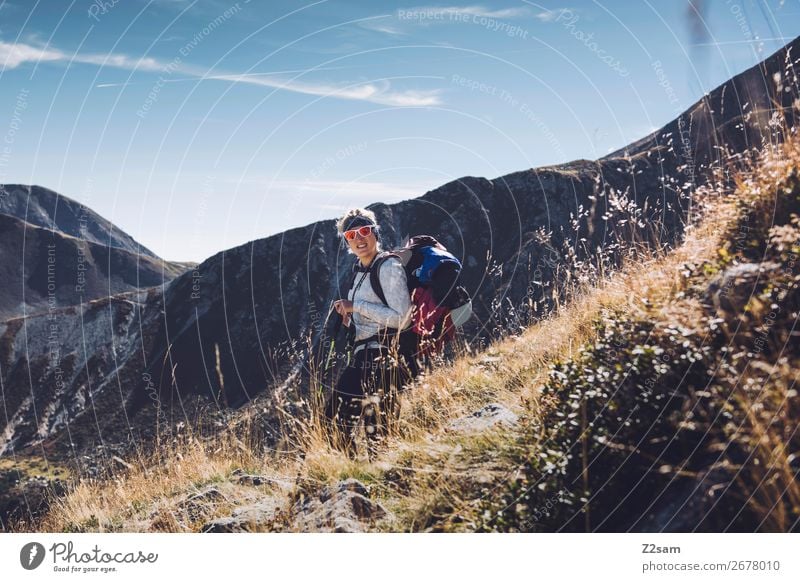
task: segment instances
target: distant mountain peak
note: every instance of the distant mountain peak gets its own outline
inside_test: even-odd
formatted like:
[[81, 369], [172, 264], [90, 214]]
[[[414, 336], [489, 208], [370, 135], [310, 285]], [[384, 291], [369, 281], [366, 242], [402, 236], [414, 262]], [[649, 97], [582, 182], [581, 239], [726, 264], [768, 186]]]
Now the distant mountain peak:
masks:
[[39, 227], [55, 230], [63, 234], [91, 242], [125, 250], [132, 253], [158, 259], [157, 255], [123, 231], [88, 207], [70, 198], [47, 188], [36, 185], [6, 184], [0, 186], [0, 214], [9, 215]]

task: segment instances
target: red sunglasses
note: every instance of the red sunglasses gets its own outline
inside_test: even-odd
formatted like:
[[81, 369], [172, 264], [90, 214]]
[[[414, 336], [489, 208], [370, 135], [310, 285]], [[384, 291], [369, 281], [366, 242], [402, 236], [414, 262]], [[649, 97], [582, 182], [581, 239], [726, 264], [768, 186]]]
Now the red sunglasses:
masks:
[[355, 229], [348, 230], [343, 232], [343, 235], [346, 240], [351, 241], [355, 239], [358, 234], [361, 238], [365, 238], [371, 234], [373, 229], [378, 227], [374, 225], [366, 225]]

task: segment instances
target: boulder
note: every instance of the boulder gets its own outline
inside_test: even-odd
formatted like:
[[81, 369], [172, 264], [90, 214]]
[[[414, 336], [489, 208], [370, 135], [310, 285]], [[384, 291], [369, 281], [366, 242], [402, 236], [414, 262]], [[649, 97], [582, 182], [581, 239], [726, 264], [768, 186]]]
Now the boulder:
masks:
[[465, 433], [480, 432], [488, 429], [497, 425], [514, 426], [518, 423], [519, 416], [500, 403], [490, 403], [480, 409], [469, 415], [455, 420], [451, 422], [448, 428], [452, 431]]
[[730, 266], [712, 280], [706, 291], [704, 302], [715, 310], [718, 316], [742, 314], [752, 296], [757, 295], [762, 288], [768, 283], [772, 277], [771, 273], [780, 268], [777, 263], [769, 262], [762, 263], [746, 263]]
[[354, 478], [348, 480], [323, 488], [316, 496], [304, 499], [295, 504], [295, 529], [302, 531], [351, 533], [366, 532], [370, 524], [389, 515], [382, 505], [370, 499], [368, 487]]
[[200, 529], [204, 533], [222, 533], [255, 532], [269, 530], [275, 519], [281, 511], [281, 504], [276, 498], [266, 497], [256, 503], [236, 509], [231, 516], [217, 519], [207, 523]]

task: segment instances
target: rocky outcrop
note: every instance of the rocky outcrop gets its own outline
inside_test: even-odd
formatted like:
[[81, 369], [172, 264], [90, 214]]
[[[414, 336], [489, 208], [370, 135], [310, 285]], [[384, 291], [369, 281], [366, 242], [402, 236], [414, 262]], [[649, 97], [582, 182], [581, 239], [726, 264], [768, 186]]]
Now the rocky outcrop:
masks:
[[471, 433], [482, 432], [496, 426], [515, 427], [519, 420], [518, 415], [501, 404], [497, 403], [490, 403], [480, 409], [469, 415], [455, 420], [448, 427], [451, 431], [463, 433]]
[[315, 532], [358, 533], [367, 531], [369, 526], [379, 519], [386, 518], [388, 513], [382, 505], [370, 499], [369, 489], [356, 479], [350, 479], [324, 488], [317, 495], [302, 499], [295, 504], [294, 511], [293, 528], [300, 531]]
[[75, 457], [79, 451], [92, 450], [100, 445], [130, 440], [143, 434], [127, 415], [131, 394], [139, 388], [145, 390], [149, 385], [144, 356], [141, 330], [153, 327], [159, 311], [145, 309], [145, 305], [156, 306], [159, 300], [158, 290], [151, 290], [91, 301], [81, 306], [60, 309], [50, 313], [0, 322], [0, 365], [3, 373], [4, 401], [8, 415], [1, 426], [0, 454], [53, 439], [63, 454]]
[[744, 263], [730, 266], [711, 281], [704, 299], [706, 304], [714, 309], [717, 315], [721, 317], [734, 317], [747, 311], [746, 306], [755, 295], [766, 285], [770, 283], [774, 271], [781, 266], [772, 262], [764, 262], [762, 263]]
[[200, 529], [204, 533], [236, 533], [269, 531], [273, 522], [278, 518], [283, 508], [281, 501], [273, 497], [264, 497], [258, 502], [235, 509], [230, 517], [219, 518], [209, 522]]

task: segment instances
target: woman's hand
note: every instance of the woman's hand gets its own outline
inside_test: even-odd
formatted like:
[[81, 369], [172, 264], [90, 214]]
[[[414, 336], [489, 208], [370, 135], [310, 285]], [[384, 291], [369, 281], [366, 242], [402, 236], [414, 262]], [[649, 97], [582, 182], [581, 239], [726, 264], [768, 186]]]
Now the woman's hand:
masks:
[[343, 319], [343, 324], [345, 327], [349, 327], [351, 316], [350, 314], [353, 312], [353, 302], [348, 300], [338, 300], [334, 302], [333, 306], [337, 313], [341, 315]]
[[345, 315], [353, 312], [353, 302], [348, 300], [338, 300], [334, 302], [334, 308], [340, 315], [345, 316]]

